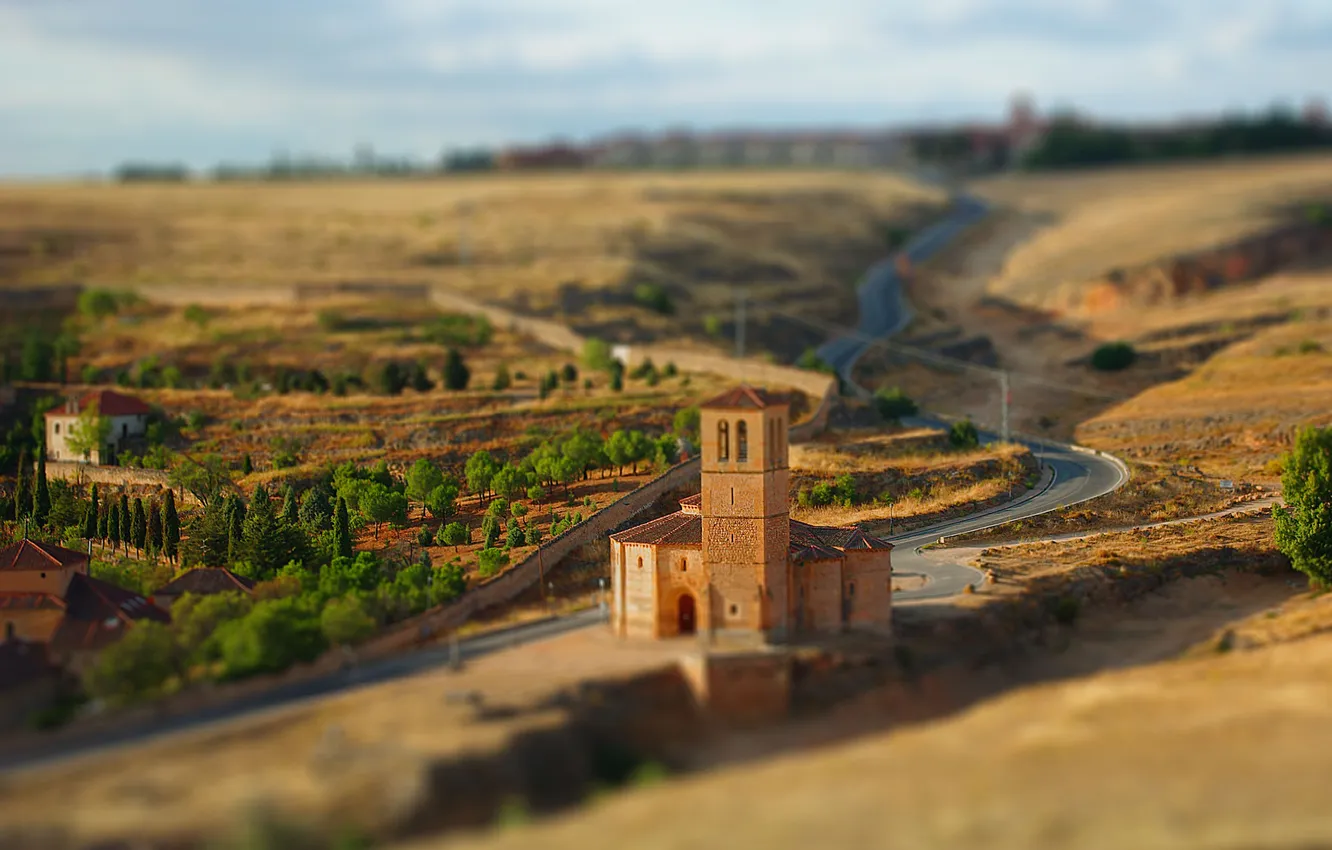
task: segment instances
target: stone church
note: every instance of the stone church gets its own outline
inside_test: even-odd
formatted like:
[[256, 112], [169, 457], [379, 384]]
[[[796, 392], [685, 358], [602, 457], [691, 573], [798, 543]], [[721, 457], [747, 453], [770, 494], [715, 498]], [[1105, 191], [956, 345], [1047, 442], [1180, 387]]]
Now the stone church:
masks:
[[612, 628], [620, 637], [665, 638], [701, 632], [757, 632], [774, 641], [797, 632], [835, 632], [854, 627], [886, 631], [891, 625], [891, 544], [856, 527], [815, 527], [789, 518], [788, 401], [783, 397], [742, 385], [700, 405], [701, 493], [682, 500], [678, 512], [611, 535]]

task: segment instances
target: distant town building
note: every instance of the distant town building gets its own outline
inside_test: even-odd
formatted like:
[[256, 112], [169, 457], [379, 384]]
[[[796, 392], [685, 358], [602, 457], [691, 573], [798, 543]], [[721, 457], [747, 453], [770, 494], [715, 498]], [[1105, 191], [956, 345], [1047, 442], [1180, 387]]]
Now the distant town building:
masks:
[[745, 631], [777, 640], [794, 632], [835, 632], [850, 628], [885, 630], [891, 627], [892, 579], [891, 544], [854, 526], [822, 528], [790, 519], [788, 505], [790, 472], [788, 462], [789, 403], [785, 398], [743, 385], [701, 404], [701, 492], [680, 502], [680, 511], [611, 536], [612, 630], [622, 637], [664, 638], [703, 632]]
[[79, 668], [99, 650], [121, 638], [127, 629], [144, 620], [167, 622], [169, 616], [145, 597], [89, 575], [89, 555], [75, 550], [26, 539], [0, 550], [0, 627], [5, 638], [43, 644], [50, 659], [66, 667]]
[[[79, 461], [110, 465], [115, 463], [117, 455], [127, 441], [144, 436], [151, 408], [140, 399], [108, 390], [102, 390], [67, 400], [65, 404], [45, 413], [47, 459], [57, 461]], [[91, 407], [95, 407], [99, 414], [109, 420], [110, 427], [105, 444], [85, 455], [70, 448], [69, 439], [82, 414]]]

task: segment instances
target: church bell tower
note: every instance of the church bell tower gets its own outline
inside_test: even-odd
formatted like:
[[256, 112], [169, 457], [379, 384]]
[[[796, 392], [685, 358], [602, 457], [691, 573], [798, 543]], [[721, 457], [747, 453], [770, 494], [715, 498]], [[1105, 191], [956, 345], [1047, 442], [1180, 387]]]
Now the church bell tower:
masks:
[[700, 405], [702, 558], [709, 582], [710, 621], [715, 629], [761, 632], [778, 638], [788, 632], [789, 552], [789, 473], [788, 456], [789, 403], [785, 398], [742, 385]]

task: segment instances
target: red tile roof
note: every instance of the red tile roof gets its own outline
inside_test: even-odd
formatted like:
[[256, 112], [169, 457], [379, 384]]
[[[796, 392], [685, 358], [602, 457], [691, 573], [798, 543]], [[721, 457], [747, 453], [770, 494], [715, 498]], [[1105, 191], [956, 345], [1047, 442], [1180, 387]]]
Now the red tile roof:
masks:
[[157, 590], [155, 596], [174, 596], [188, 593], [200, 595], [214, 594], [229, 591], [241, 591], [249, 594], [256, 583], [250, 579], [240, 576], [225, 568], [195, 568], [183, 574]]
[[0, 570], [38, 571], [65, 567], [86, 565], [89, 559], [85, 553], [55, 545], [25, 539], [17, 543], [0, 550]]
[[776, 406], [789, 406], [790, 400], [787, 396], [751, 387], [747, 385], [740, 385], [700, 404], [701, 408], [748, 409], [760, 409]]
[[51, 649], [58, 651], [98, 649], [117, 640], [123, 635], [126, 626], [142, 620], [169, 622], [170, 616], [141, 595], [100, 580], [76, 573], [67, 588], [65, 598], [66, 614], [49, 642]]
[[[845, 550], [892, 550], [892, 544], [855, 526], [835, 527], [823, 527], [790, 520], [789, 554], [796, 561], [810, 560], [839, 559]], [[621, 543], [657, 545], [701, 546], [701, 515], [683, 510], [612, 535], [612, 539]]]
[[95, 404], [100, 414], [106, 416], [146, 415], [152, 412], [150, 406], [138, 398], [122, 394], [109, 390], [102, 390], [86, 394], [76, 399], [71, 399], [64, 405], [46, 412], [46, 417], [75, 415]]

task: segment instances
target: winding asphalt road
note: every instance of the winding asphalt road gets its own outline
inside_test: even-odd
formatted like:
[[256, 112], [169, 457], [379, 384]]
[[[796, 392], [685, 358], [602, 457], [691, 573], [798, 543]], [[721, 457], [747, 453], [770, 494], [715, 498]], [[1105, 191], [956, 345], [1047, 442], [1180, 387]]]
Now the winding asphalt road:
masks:
[[[140, 722], [118, 727], [114, 732], [92, 730], [74, 731], [55, 739], [34, 742], [34, 746], [6, 746], [0, 757], [0, 773], [37, 767], [138, 744], [146, 740], [229, 723], [242, 717], [248, 721], [285, 710], [300, 702], [445, 666], [451, 659], [450, 647], [432, 647], [392, 658], [352, 666], [322, 676], [275, 687], [264, 692], [184, 716], [146, 717]], [[919, 548], [942, 537], [974, 531], [1053, 510], [1111, 492], [1128, 479], [1125, 466], [1113, 458], [1052, 443], [1028, 441], [1041, 460], [1043, 475], [1035, 488], [1006, 505], [895, 537], [894, 571], [900, 575], [924, 575], [927, 584], [917, 590], [899, 592], [896, 597], [903, 602], [952, 596], [984, 576], [966, 565], [924, 559]], [[857, 289], [862, 314], [856, 332], [831, 340], [819, 352], [854, 387], [850, 377], [855, 364], [873, 339], [889, 336], [902, 330], [912, 317], [892, 260], [874, 266]], [[605, 612], [595, 609], [459, 641], [459, 658], [466, 660], [525, 643], [535, 642], [606, 621]], [[916, 236], [903, 250], [912, 263], [922, 262], [988, 212], [983, 202], [961, 195], [955, 199], [949, 216]], [[909, 425], [940, 425], [939, 419], [919, 418]], [[984, 442], [998, 439], [992, 434], [981, 434]]]

